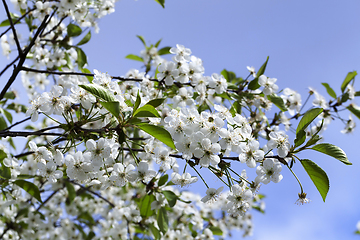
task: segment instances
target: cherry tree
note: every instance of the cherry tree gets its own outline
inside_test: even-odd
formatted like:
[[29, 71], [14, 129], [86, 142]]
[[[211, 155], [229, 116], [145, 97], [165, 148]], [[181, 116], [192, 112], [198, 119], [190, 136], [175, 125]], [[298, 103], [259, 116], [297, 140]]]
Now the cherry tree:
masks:
[[[0, 239], [142, 239], [203, 239], [226, 238], [234, 229], [242, 231], [245, 237], [253, 232], [252, 211], [264, 211], [264, 197], [258, 187], [285, 181], [281, 171], [290, 171], [299, 185], [298, 204], [309, 202], [305, 189], [293, 169], [294, 163], [299, 163], [305, 169], [324, 201], [329, 190], [329, 180], [325, 171], [313, 160], [300, 158], [298, 154], [316, 151], [338, 160], [342, 164], [352, 165], [341, 148], [323, 140], [322, 135], [334, 117], [344, 122], [343, 134], [351, 132], [355, 129], [354, 117], [360, 118], [360, 110], [352, 101], [359, 93], [353, 87], [357, 72], [349, 72], [336, 92], [329, 84], [323, 84], [329, 94], [328, 99], [311, 89], [304, 103], [299, 93], [289, 88], [279, 89], [277, 79], [265, 74], [269, 58], [258, 68], [250, 67], [240, 75], [225, 69], [219, 73], [206, 73], [200, 56], [195, 56], [189, 48], [180, 44], [171, 47], [161, 46], [161, 40], [149, 45], [143, 36], [137, 36], [145, 48], [138, 54], [129, 54], [125, 58], [143, 63], [144, 71], [135, 68], [112, 77], [104, 70], [88, 70], [88, 58], [82, 47], [91, 40], [91, 34], [98, 31], [98, 19], [115, 12], [115, 0], [80, 1], [11, 1], [15, 12], [10, 12], [8, 2], [2, 0], [7, 17], [0, 24], [2, 53], [9, 58], [9, 63], [1, 71], [0, 76], [11, 73], [0, 93], [0, 134], [1, 138], [0, 153], [1, 208]], [[187, 190], [187, 186], [200, 181], [206, 189], [206, 196]], [[19, 97], [11, 88], [15, 82], [21, 82], [26, 96]], [[222, 184], [219, 188], [212, 186], [208, 177], [219, 179]], [[255, 178], [248, 177], [250, 170], [256, 174]], [[163, 7], [164, 1], [156, 0]], [[26, 40], [20, 41], [20, 33]]]

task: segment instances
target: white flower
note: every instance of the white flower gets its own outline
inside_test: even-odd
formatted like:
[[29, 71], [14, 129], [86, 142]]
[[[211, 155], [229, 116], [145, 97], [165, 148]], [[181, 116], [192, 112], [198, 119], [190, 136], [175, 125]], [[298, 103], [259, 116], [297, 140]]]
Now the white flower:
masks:
[[109, 180], [113, 181], [115, 185], [121, 187], [125, 185], [131, 178], [129, 174], [131, 171], [135, 170], [135, 167], [131, 164], [125, 167], [124, 166], [122, 163], [117, 163], [113, 165], [113, 170], [110, 177], [109, 176]]
[[173, 84], [174, 78], [175, 78], [179, 75], [179, 71], [180, 70], [176, 69], [176, 64], [173, 62], [165, 62], [161, 64], [160, 64], [158, 68], [159, 73], [158, 73], [157, 77], [161, 80], [164, 79], [166, 85], [169, 86]]
[[103, 163], [103, 159], [109, 157], [111, 152], [111, 149], [109, 144], [104, 138], [100, 138], [96, 143], [93, 139], [91, 139], [86, 142], [86, 146], [88, 150], [84, 153], [84, 156], [91, 161], [94, 166], [95, 169], [98, 169]]
[[271, 158], [267, 158], [263, 161], [262, 165], [257, 167], [256, 172], [258, 176], [256, 177], [260, 180], [259, 181], [265, 184], [268, 184], [271, 180], [275, 183], [277, 183], [281, 181], [283, 177], [280, 173], [282, 169], [281, 163], [276, 160]]
[[254, 140], [252, 142], [251, 140], [248, 144], [242, 143], [241, 142], [240, 147], [242, 152], [239, 156], [239, 158], [240, 162], [245, 163], [246, 161], [247, 166], [251, 168], [253, 168], [256, 166], [256, 162], [262, 160], [264, 157], [264, 152], [261, 150], [259, 150], [259, 142]]
[[200, 200], [205, 203], [209, 201], [215, 201], [217, 197], [223, 189], [224, 188], [223, 186], [217, 189], [213, 188], [208, 188], [206, 192], [206, 196], [205, 196]]
[[211, 163], [214, 167], [215, 166], [220, 162], [220, 157], [216, 154], [221, 151], [221, 146], [217, 143], [211, 143], [211, 139], [205, 138], [201, 141], [201, 148], [199, 147], [195, 149], [194, 154], [195, 157], [200, 158], [200, 165], [203, 167], [208, 167]]
[[190, 59], [191, 50], [189, 48], [185, 48], [183, 45], [177, 44], [175, 49], [174, 47], [170, 49], [170, 53], [175, 54], [177, 55], [172, 58], [177, 62], [179, 62], [190, 61], [191, 57]]
[[270, 140], [267, 145], [270, 149], [277, 148], [277, 152], [279, 156], [279, 157], [283, 158], [287, 156], [290, 149], [290, 144], [288, 140], [288, 136], [285, 133], [281, 132], [272, 132], [269, 134]]
[[344, 133], [344, 134], [353, 132], [356, 126], [356, 124], [352, 117], [351, 113], [349, 116], [349, 120], [348, 120], [344, 129], [340, 131], [342, 132], [340, 133]]
[[247, 67], [247, 68], [250, 73], [250, 75], [251, 73], [253, 77], [256, 78], [256, 74], [255, 67], [251, 66], [252, 67], [248, 66]]
[[264, 86], [263, 92], [265, 95], [269, 95], [277, 91], [278, 90], [278, 86], [274, 83], [278, 80], [275, 78], [269, 78], [264, 75], [261, 75], [258, 80], [259, 86], [260, 84], [263, 88]]
[[149, 165], [147, 162], [143, 161], [141, 161], [137, 167], [137, 170], [129, 173], [129, 180], [132, 181], [141, 180], [146, 181], [146, 182], [151, 180], [156, 174], [157, 173], [153, 170], [149, 170]]
[[182, 187], [189, 185], [197, 181], [198, 179], [197, 177], [193, 177], [189, 174], [191, 173], [185, 173], [181, 175], [179, 173], [173, 172], [171, 176], [172, 178], [172, 180], [171, 180], [174, 184], [179, 185]]
[[221, 75], [214, 73], [213, 75], [212, 73], [211, 79], [209, 83], [209, 86], [213, 88], [215, 88], [216, 93], [219, 94], [220, 94], [227, 90], [227, 82], [223, 75]]

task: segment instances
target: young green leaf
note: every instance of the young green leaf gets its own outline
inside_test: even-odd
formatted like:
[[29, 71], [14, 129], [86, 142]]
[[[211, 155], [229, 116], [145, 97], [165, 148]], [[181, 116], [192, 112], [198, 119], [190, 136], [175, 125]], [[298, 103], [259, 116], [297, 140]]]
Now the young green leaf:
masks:
[[160, 44], [162, 40], [161, 38], [160, 40], [158, 40], [154, 46], [155, 46], [157, 49]]
[[138, 91], [136, 100], [134, 105], [133, 112], [135, 112], [138, 108], [141, 103], [141, 98], [139, 94], [139, 91]]
[[300, 160], [301, 163], [321, 195], [323, 199], [324, 203], [326, 198], [330, 186], [329, 184], [329, 180], [325, 171], [312, 161], [307, 159], [302, 159], [304, 160]]
[[161, 237], [161, 235], [159, 229], [158, 229], [153, 225], [155, 224], [150, 224], [150, 229], [152, 233], [154, 236], [155, 240], [159, 240]]
[[14, 181], [14, 183], [23, 189], [32, 196], [40, 202], [42, 202], [39, 189], [38, 188], [36, 185], [30, 182], [23, 180], [18, 180]]
[[223, 232], [219, 227], [215, 226], [210, 226], [209, 228], [212, 232], [214, 235], [218, 235], [219, 236], [223, 235]]
[[133, 117], [138, 117], [136, 118], [143, 117], [160, 117], [159, 113], [158, 112], [153, 106], [149, 105], [145, 105], [137, 109], [134, 113]]
[[248, 88], [248, 89], [253, 90], [255, 90], [259, 88], [261, 86], [258, 83], [258, 78], [262, 75], [264, 74], [269, 58], [268, 56], [265, 62], [260, 68], [256, 74], [256, 78], [249, 83]]
[[304, 130], [305, 130], [310, 123], [321, 113], [323, 112], [323, 109], [321, 108], [315, 108], [307, 111], [302, 118], [299, 123], [296, 130], [296, 134], [298, 134], [299, 131]]
[[7, 128], [7, 124], [5, 120], [1, 115], [0, 117], [0, 130], [2, 130], [6, 128]]
[[91, 39], [91, 31], [89, 31], [84, 37], [77, 45], [78, 46], [85, 44]]
[[165, 98], [157, 98], [159, 99], [155, 99], [151, 100], [144, 105], [150, 105], [154, 107], [155, 108], [161, 105], [165, 100]]
[[120, 114], [120, 103], [116, 101], [111, 101], [113, 102], [100, 102], [101, 105], [111, 113], [114, 117], [118, 118]]
[[317, 151], [328, 155], [342, 162], [347, 165], [352, 165], [351, 161], [350, 163], [349, 161], [346, 154], [340, 147], [327, 143], [321, 143], [316, 145], [311, 148], [312, 149]]
[[167, 200], [169, 204], [170, 207], [173, 207], [175, 205], [178, 198], [178, 197], [174, 192], [170, 191], [166, 190], [168, 191], [162, 191], [162, 192]]
[[77, 54], [77, 61], [76, 61], [78, 65], [79, 68], [83, 68], [84, 66], [87, 62], [87, 57], [83, 50], [80, 48], [76, 48]]
[[155, 202], [155, 196], [153, 194], [149, 195], [146, 194], [143, 198], [141, 202], [140, 211], [140, 215], [143, 217], [148, 217], [152, 215], [153, 215], [153, 210], [151, 210], [151, 204], [154, 200]]
[[280, 97], [274, 94], [272, 94], [267, 96], [268, 100], [275, 104], [280, 110], [284, 112], [285, 111], [287, 111], [287, 107], [285, 105], [284, 100]]
[[142, 62], [144, 62], [143, 58], [142, 58], [139, 56], [132, 54], [130, 54], [128, 55], [124, 58], [134, 60]]
[[136, 126], [147, 133], [154, 137], [168, 146], [173, 149], [176, 150], [173, 140], [169, 132], [165, 129], [159, 126], [153, 125], [146, 123], [137, 123]]
[[170, 51], [171, 47], [165, 47], [158, 50], [158, 55], [163, 55], [170, 54]]
[[69, 37], [75, 37], [81, 35], [82, 31], [81, 27], [77, 26], [78, 25], [72, 24], [70, 23], [67, 27], [67, 33]]
[[346, 88], [346, 87], [350, 82], [353, 78], [354, 79], [357, 74], [357, 72], [355, 71], [351, 72], [349, 72], [343, 82], [341, 86], [341, 91], [344, 92]]
[[73, 184], [69, 183], [71, 182], [66, 181], [65, 183], [68, 193], [68, 197], [66, 202], [68, 206], [69, 205], [72, 203], [76, 196], [76, 192], [74, 187]]
[[144, 45], [146, 48], [146, 43], [144, 38], [142, 37], [144, 36], [138, 35], [137, 36]]
[[10, 168], [5, 166], [5, 165], [2, 164], [0, 167], [0, 178], [9, 179], [11, 178], [11, 172]]
[[115, 102], [116, 100], [112, 93], [111, 94], [108, 90], [101, 86], [94, 84], [88, 84], [84, 85], [79, 85], [79, 86], [95, 96], [107, 102]]
[[168, 231], [168, 220], [166, 208], [162, 207], [158, 210], [157, 221], [157, 222], [161, 232], [164, 234]]
[[236, 74], [234, 72], [228, 71], [225, 69], [221, 71], [221, 75], [223, 75], [225, 79], [229, 82], [230, 82], [234, 79], [236, 79]]
[[352, 104], [351, 104], [347, 107], [346, 108], [357, 117], [360, 119], [360, 109], [356, 106]]
[[[86, 68], [82, 68], [81, 71], [81, 72], [85, 73], [92, 74], [90, 70]], [[86, 77], [91, 84], [93, 80], [93, 77], [91, 76], [86, 76]]]
[[168, 180], [168, 175], [166, 174], [161, 177], [160, 178], [158, 182], [158, 185], [159, 187], [165, 184]]
[[330, 86], [328, 83], [322, 83], [322, 84], [326, 89], [328, 94], [333, 98], [337, 98], [337, 96], [335, 92]]
[[165, 5], [165, 0], [154, 0], [157, 2], [164, 8], [165, 8], [164, 3]]
[[306, 132], [304, 130], [300, 130], [296, 135], [296, 138], [294, 140], [295, 147], [297, 147], [301, 145], [305, 142], [306, 138]]
[[[7, 19], [5, 20], [0, 23], [0, 27], [10, 26], [10, 21]], [[14, 24], [18, 19], [18, 17], [12, 17], [12, 21]], [[17, 24], [22, 23], [20, 22], [15, 23]]]

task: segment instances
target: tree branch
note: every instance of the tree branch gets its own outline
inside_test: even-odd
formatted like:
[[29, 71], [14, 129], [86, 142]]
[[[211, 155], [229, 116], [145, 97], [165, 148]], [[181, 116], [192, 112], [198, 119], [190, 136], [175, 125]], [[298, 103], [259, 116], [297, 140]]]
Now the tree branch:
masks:
[[10, 12], [8, 8], [7, 4], [5, 0], [3, 0], [3, 4], [10, 24], [10, 26], [13, 32], [14, 38], [18, 51], [19, 56], [22, 57], [23, 57], [23, 53], [24, 54], [22, 50], [18, 39], [16, 30], [15, 29], [14, 24], [11, 17]]

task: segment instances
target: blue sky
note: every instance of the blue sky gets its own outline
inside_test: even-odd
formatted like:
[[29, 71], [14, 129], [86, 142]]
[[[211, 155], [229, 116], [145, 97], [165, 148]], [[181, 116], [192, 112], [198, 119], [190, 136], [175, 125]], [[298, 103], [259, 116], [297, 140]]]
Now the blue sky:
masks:
[[[282, 1], [278, 0], [246, 1], [237, 1], [191, 0], [174, 1], [167, 0], [165, 10], [153, 1], [144, 1], [123, 0], [116, 3], [116, 12], [100, 20], [100, 34], [92, 34], [92, 39], [84, 48], [88, 56], [90, 70], [95, 69], [114, 75], [124, 75], [130, 68], [139, 68], [139, 63], [123, 58], [128, 54], [138, 54], [143, 47], [135, 35], [142, 35], [151, 44], [162, 38], [162, 46], [174, 46], [180, 43], [191, 49], [194, 55], [203, 59], [206, 75], [219, 72], [225, 68], [244, 78], [248, 73], [245, 66], [254, 66], [258, 69], [269, 55], [270, 58], [266, 72], [266, 76], [278, 78], [279, 88], [291, 87], [301, 93], [304, 101], [310, 85], [328, 98], [322, 82], [328, 82], [339, 94], [341, 83], [349, 71], [360, 70], [360, 26], [360, 1], [322, 1]], [[353, 134], [347, 135], [340, 134], [343, 125], [335, 121], [324, 134], [325, 140], [344, 149], [353, 165], [347, 166], [327, 156], [309, 151], [303, 153], [300, 157], [313, 160], [326, 171], [330, 179], [330, 190], [325, 204], [300, 165], [296, 164], [294, 169], [300, 178], [312, 203], [302, 206], [295, 205], [299, 188], [294, 178], [284, 169], [284, 178], [280, 183], [263, 186], [260, 192], [266, 194], [266, 215], [254, 213], [255, 235], [247, 239], [293, 239], [359, 239], [354, 233], [356, 223], [360, 218], [360, 209], [358, 205], [360, 190], [358, 177], [360, 170], [359, 158], [356, 152], [360, 145], [358, 128]], [[0, 59], [1, 66], [7, 62], [3, 55]]]

